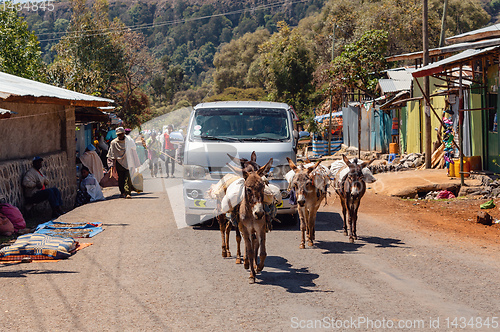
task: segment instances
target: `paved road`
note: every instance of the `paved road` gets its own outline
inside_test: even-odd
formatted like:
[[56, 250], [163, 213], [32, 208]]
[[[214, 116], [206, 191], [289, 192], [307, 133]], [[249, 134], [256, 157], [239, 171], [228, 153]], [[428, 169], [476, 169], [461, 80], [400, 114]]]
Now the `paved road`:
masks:
[[[178, 228], [170, 202], [179, 198], [167, 195], [166, 189], [179, 184], [181, 179], [147, 179], [145, 185], [146, 193], [134, 196], [132, 200], [118, 199], [117, 190], [107, 191], [108, 200], [83, 206], [63, 216], [62, 221], [102, 221], [106, 230], [94, 238], [83, 240], [94, 244], [63, 262], [0, 265], [0, 331], [249, 331], [290, 331], [300, 327], [331, 328], [333, 323], [341, 330], [392, 330], [447, 331], [492, 330], [493, 325], [498, 324], [500, 303], [500, 262], [498, 252], [473, 250], [460, 243], [442, 243], [440, 237], [387, 226], [384, 222], [362, 214], [359, 229], [360, 240], [350, 245], [342, 233], [337, 203], [322, 209], [318, 216], [316, 247], [300, 250], [298, 227], [280, 227], [268, 234], [268, 256], [265, 269], [258, 277], [256, 284], [248, 285], [248, 272], [232, 258], [221, 258], [219, 231], [214, 228]], [[474, 327], [489, 318], [490, 328], [472, 329], [472, 325], [459, 326], [470, 322], [469, 317], [474, 317]]]

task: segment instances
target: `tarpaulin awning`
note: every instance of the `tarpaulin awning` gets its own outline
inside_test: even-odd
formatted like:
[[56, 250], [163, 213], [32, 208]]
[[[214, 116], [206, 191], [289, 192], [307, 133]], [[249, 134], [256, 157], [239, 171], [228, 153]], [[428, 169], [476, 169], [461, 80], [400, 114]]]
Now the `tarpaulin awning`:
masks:
[[484, 54], [490, 52], [499, 48], [499, 46], [495, 46], [482, 49], [470, 49], [442, 60], [432, 63], [426, 66], [420, 68], [416, 70], [411, 75], [416, 78], [419, 77], [431, 76], [432, 75], [443, 71], [447, 68], [457, 65], [473, 58], [479, 55]]
[[[314, 120], [318, 122], [322, 122], [324, 119], [329, 118], [330, 114], [328, 113], [326, 114], [315, 116]], [[334, 112], [332, 113], [332, 117], [337, 117], [342, 116], [342, 111], [337, 111], [339, 112]]]

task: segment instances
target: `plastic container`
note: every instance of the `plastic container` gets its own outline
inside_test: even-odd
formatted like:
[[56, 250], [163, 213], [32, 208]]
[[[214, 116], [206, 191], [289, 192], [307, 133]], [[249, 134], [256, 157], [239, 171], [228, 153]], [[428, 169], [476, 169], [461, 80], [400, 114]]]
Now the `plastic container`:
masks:
[[398, 144], [396, 143], [389, 143], [389, 154], [398, 154]]
[[[471, 175], [467, 173], [470, 172], [470, 162], [464, 159], [463, 162], [463, 167], [464, 177], [468, 177]], [[460, 162], [461, 161], [457, 160], [454, 165], [454, 172], [456, 177], [460, 177]]]
[[460, 161], [454, 160], [454, 164], [452, 164], [450, 163], [448, 167], [448, 176], [451, 177], [456, 177], [455, 170], [455, 164], [456, 162], [457, 163]]
[[313, 140], [312, 145], [313, 150], [313, 154], [318, 155], [326, 155], [328, 151], [328, 141], [321, 140]]
[[481, 171], [482, 169], [482, 167], [481, 156], [473, 156], [469, 157], [464, 157], [464, 160], [466, 160], [469, 162], [470, 166], [470, 170], [475, 171]]

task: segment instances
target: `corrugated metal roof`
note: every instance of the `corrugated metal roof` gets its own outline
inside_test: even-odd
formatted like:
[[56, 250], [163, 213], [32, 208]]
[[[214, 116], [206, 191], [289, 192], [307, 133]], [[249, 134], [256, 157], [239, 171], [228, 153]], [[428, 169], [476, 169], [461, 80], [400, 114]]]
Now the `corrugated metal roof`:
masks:
[[10, 118], [12, 114], [17, 114], [17, 112], [15, 112], [8, 110], [0, 108], [0, 119]]
[[398, 70], [396, 71], [387, 71], [387, 74], [390, 79], [401, 81], [412, 81], [412, 76], [410, 72], [406, 70]]
[[5, 73], [0, 72], [0, 99], [4, 99], [6, 101], [13, 101], [32, 100], [33, 102], [48, 103], [52, 100], [61, 102], [76, 106], [106, 106], [114, 101], [110, 99], [92, 96], [65, 89]]
[[403, 91], [406, 91], [411, 89], [411, 80], [405, 81], [390, 79], [380, 79], [378, 83], [381, 90], [383, 94], [387, 93]]
[[[469, 49], [481, 49], [487, 47], [500, 45], [500, 38], [495, 38], [481, 41], [471, 42], [465, 42], [457, 44], [446, 46], [439, 48], [429, 49], [429, 56], [443, 56], [452, 53], [463, 51]], [[386, 57], [386, 61], [397, 61], [417, 59], [421, 59], [423, 51], [419, 51], [415, 52]]]
[[447, 67], [463, 62], [471, 58], [494, 50], [499, 48], [499, 46], [495, 46], [482, 49], [470, 49], [442, 60], [432, 63], [426, 66], [420, 68], [416, 70], [412, 73], [413, 77], [420, 77], [429, 76], [442, 71]]
[[500, 24], [496, 24], [489, 26], [457, 35], [450, 37], [446, 38], [446, 42], [451, 43], [455, 41], [466, 40], [475, 40], [483, 38], [490, 36], [500, 35]]

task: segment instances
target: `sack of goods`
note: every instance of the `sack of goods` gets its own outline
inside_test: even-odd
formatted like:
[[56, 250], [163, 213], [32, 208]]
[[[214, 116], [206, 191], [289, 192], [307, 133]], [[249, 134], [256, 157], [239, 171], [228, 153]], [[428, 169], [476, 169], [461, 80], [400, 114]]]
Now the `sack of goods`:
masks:
[[[330, 180], [329, 176], [330, 172], [327, 167], [326, 167], [322, 165], [318, 165], [310, 174], [310, 176], [313, 180], [316, 188], [323, 188], [328, 184]], [[295, 175], [295, 171], [294, 170], [290, 170], [285, 176], [286, 179], [289, 184], [292, 182]], [[304, 168], [306, 169], [315, 165], [315, 163], [310, 163], [303, 165]]]
[[[338, 160], [334, 162], [333, 162], [330, 167], [330, 176], [331, 178], [335, 178], [338, 172], [338, 179], [340, 180], [344, 178], [349, 172], [349, 168], [345, 163], [343, 160]], [[376, 181], [376, 179], [373, 175], [373, 173], [369, 170], [370, 169], [366, 167], [362, 169], [363, 177], [365, 183], [372, 183]], [[357, 161], [358, 165], [362, 165], [363, 161], [358, 159]], [[355, 157], [349, 161], [354, 162]]]
[[[216, 184], [211, 186], [209, 192], [209, 196], [214, 199], [221, 201], [221, 212], [227, 213], [233, 210], [233, 208], [243, 201], [244, 195], [244, 178], [234, 174], [227, 174]], [[266, 184], [264, 190], [264, 203], [269, 205], [271, 204], [280, 205], [282, 202], [282, 198], [280, 190], [276, 185], [270, 184]]]

